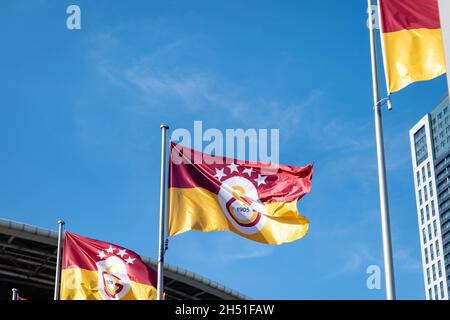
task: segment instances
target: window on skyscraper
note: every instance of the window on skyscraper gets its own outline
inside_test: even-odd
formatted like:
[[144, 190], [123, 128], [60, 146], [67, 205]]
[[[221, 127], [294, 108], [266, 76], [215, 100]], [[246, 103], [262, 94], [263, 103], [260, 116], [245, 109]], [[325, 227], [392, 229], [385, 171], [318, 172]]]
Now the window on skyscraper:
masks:
[[427, 163], [427, 169], [428, 179], [429, 177], [430, 179], [431, 175], [430, 163]]
[[416, 173], [417, 183], [417, 185], [420, 186], [420, 173], [418, 170]]
[[435, 266], [433, 263], [432, 267], [433, 281], [436, 281], [436, 271]]
[[428, 156], [427, 149], [427, 145], [425, 133], [425, 126], [422, 126], [414, 135], [415, 152], [416, 160], [416, 165], [419, 166]]
[[436, 240], [436, 256], [439, 257], [440, 255], [440, 249], [439, 240]]
[[430, 197], [434, 196], [433, 195], [433, 191], [432, 182], [430, 181], [429, 183]]
[[[432, 262], [434, 259], [434, 247], [432, 243], [430, 246], [430, 258]], [[434, 277], [435, 273], [435, 269], [433, 264], [433, 279]]]

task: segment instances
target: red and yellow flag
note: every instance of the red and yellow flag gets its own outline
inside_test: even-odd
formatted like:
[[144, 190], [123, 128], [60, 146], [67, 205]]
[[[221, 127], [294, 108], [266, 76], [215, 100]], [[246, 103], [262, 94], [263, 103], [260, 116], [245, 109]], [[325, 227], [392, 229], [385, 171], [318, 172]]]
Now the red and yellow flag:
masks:
[[395, 92], [414, 82], [429, 80], [439, 76], [446, 72], [443, 44], [437, 0], [379, 0], [381, 24], [381, 32], [385, 70], [389, 94]]
[[142, 261], [139, 255], [128, 249], [109, 243], [84, 237], [73, 233], [65, 232], [63, 251], [60, 300], [156, 300], [156, 292], [157, 274]]
[[309, 222], [305, 217], [299, 215], [297, 208], [297, 201], [310, 191], [313, 166], [298, 167], [279, 165], [277, 171], [271, 170], [269, 164], [250, 162], [204, 154], [171, 142], [169, 190], [169, 224], [168, 231], [171, 236], [191, 230], [196, 230], [205, 232], [214, 231], [232, 231], [243, 237], [263, 243], [272, 244], [280, 244], [297, 240], [304, 236], [308, 232]]

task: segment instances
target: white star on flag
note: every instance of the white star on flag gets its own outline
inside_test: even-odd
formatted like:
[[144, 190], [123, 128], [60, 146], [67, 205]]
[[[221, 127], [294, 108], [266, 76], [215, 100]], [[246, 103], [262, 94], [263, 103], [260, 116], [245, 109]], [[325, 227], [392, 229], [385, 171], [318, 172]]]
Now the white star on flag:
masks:
[[112, 254], [114, 252], [115, 248], [114, 248], [110, 245], [108, 249], [104, 250], [110, 254]]
[[220, 182], [222, 178], [226, 176], [225, 172], [224, 174], [224, 169], [219, 170], [219, 169], [216, 168], [215, 171], [216, 169], [216, 175], [213, 177], [216, 177]]
[[238, 169], [236, 168], [240, 167], [234, 163], [231, 163], [231, 164], [227, 166], [230, 170], [230, 174], [234, 172], [238, 172], [239, 173]]
[[99, 251], [99, 254], [97, 256], [101, 259], [105, 258], [106, 256], [104, 252], [103, 251]]
[[127, 254], [126, 249], [119, 249], [119, 252], [116, 254], [118, 255], [122, 257], [122, 258]]
[[133, 264], [134, 260], [137, 260], [135, 258], [127, 257], [129, 258], [125, 259], [126, 263], [129, 264]]
[[247, 168], [243, 170], [243, 173], [249, 174], [247, 175], [250, 177], [253, 171], [253, 168]]
[[262, 184], [266, 184], [265, 180], [267, 177], [268, 176], [263, 176], [259, 174], [258, 173], [258, 178], [254, 179], [255, 183], [256, 181], [259, 187]]

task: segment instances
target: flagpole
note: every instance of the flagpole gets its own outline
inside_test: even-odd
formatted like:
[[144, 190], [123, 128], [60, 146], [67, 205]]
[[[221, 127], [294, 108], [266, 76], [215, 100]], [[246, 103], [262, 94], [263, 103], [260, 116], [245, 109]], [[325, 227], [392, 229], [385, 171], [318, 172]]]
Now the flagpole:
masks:
[[54, 296], [54, 300], [59, 300], [60, 287], [61, 271], [62, 246], [63, 232], [63, 228], [65, 223], [63, 220], [59, 220], [58, 223], [58, 234], [57, 255], [56, 268], [55, 279]]
[[12, 300], [18, 300], [18, 289], [14, 288], [12, 290]]
[[381, 105], [379, 90], [378, 65], [377, 57], [376, 36], [372, 6], [372, 0], [368, 0], [369, 24], [370, 39], [372, 72], [373, 95], [374, 103], [375, 126], [376, 136], [377, 160], [378, 167], [379, 189], [381, 216], [383, 248], [385, 274], [386, 294], [386, 300], [396, 300], [392, 252], [389, 211], [386, 173], [383, 134], [382, 122]]
[[439, 0], [439, 7], [441, 26], [442, 33], [443, 37], [444, 49], [444, 53], [446, 58], [447, 72], [448, 92], [450, 97], [450, 2], [446, 0]]
[[165, 244], [165, 235], [164, 231], [165, 223], [165, 208], [166, 176], [166, 148], [167, 150], [166, 141], [166, 132], [169, 128], [169, 126], [165, 124], [161, 124], [160, 127], [162, 135], [161, 138], [161, 173], [160, 196], [160, 214], [159, 237], [159, 245], [158, 268], [157, 295], [157, 300], [163, 300], [164, 272], [164, 266]]

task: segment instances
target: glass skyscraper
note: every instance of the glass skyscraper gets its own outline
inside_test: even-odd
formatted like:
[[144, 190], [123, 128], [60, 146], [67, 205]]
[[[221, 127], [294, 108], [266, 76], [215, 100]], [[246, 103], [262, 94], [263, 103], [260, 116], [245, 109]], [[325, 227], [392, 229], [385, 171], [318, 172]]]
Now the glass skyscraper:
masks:
[[450, 109], [449, 98], [446, 97], [429, 113], [424, 116], [410, 131], [410, 139], [414, 180], [420, 237], [423, 269], [426, 296], [428, 300], [449, 299], [450, 269]]

